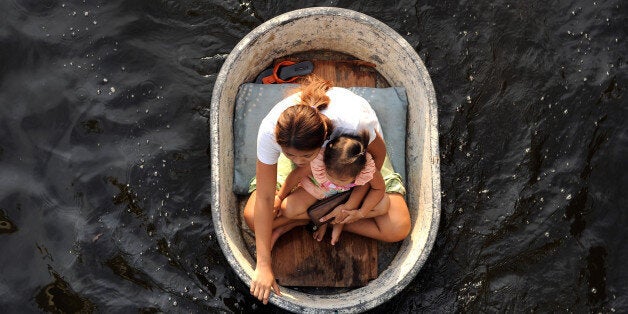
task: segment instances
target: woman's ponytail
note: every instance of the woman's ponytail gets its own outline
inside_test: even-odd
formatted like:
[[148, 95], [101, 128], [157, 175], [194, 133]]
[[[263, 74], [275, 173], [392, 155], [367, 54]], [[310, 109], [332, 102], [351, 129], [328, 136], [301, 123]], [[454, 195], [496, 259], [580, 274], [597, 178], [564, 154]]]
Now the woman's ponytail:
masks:
[[326, 92], [332, 87], [332, 83], [321, 78], [315, 75], [310, 75], [306, 77], [306, 82], [302, 85], [301, 90], [301, 100], [300, 105], [304, 105], [315, 108], [320, 111], [325, 109], [329, 105], [330, 99], [327, 95]]
[[283, 147], [290, 147], [300, 150], [307, 151], [320, 148], [333, 131], [333, 125], [330, 119], [320, 112], [329, 105], [330, 100], [326, 93], [332, 86], [330, 82], [326, 81], [315, 75], [311, 75], [306, 78], [306, 82], [301, 88], [301, 100], [299, 104], [289, 107], [281, 113], [278, 119], [275, 130], [275, 137], [278, 144]]

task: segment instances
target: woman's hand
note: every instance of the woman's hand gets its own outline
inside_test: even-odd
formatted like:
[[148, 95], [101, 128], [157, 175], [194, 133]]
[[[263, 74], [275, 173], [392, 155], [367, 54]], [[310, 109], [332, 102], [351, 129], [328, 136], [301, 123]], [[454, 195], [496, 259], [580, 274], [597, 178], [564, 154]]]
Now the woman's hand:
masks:
[[281, 295], [279, 287], [275, 280], [274, 276], [270, 267], [263, 267], [257, 266], [253, 275], [250, 289], [250, 293], [265, 304], [267, 303], [272, 289], [277, 295]]
[[335, 224], [340, 222], [338, 221], [344, 220], [347, 214], [342, 212], [348, 209], [347, 208], [345, 204], [340, 204], [334, 209], [329, 213], [321, 218], [319, 221], [321, 222], [330, 221], [330, 223]]
[[353, 209], [355, 210], [343, 210], [343, 212], [346, 216], [343, 220], [338, 222], [338, 223], [343, 224], [347, 224], [352, 223], [365, 217], [364, 216], [358, 209]]

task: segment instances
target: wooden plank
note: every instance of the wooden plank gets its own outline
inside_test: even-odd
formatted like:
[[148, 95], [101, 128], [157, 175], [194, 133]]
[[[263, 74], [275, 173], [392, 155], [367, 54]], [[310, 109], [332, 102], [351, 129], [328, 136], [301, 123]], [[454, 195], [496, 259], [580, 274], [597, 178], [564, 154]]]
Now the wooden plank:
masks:
[[272, 253], [273, 267], [274, 274], [280, 285], [289, 286], [334, 287], [357, 287], [366, 285], [369, 281], [377, 277], [377, 244], [375, 240], [365, 238], [361, 236], [346, 232], [342, 234], [339, 242], [333, 247], [330, 243], [331, 228], [329, 228], [326, 237], [320, 242], [313, 239], [313, 235], [303, 227], [298, 227], [283, 235], [276, 243]]
[[[304, 227], [295, 228], [278, 239], [272, 251], [273, 271], [280, 285], [289, 286], [314, 287], [357, 287], [366, 285], [370, 280], [377, 278], [378, 258], [377, 241], [347, 232], [343, 232], [338, 243], [334, 247], [330, 243], [331, 225], [324, 240], [318, 243]], [[347, 87], [354, 86], [375, 87], [378, 81], [377, 74], [372, 65], [348, 60], [337, 61], [308, 59], [314, 62], [314, 74], [333, 82], [334, 86]], [[295, 61], [299, 59], [290, 59]]]
[[362, 87], [374, 87], [376, 79], [371, 67], [361, 65], [361, 63], [356, 63], [349, 61], [339, 62], [320, 60], [314, 60], [314, 73], [319, 76], [332, 82], [334, 86], [345, 87], [359, 86]]

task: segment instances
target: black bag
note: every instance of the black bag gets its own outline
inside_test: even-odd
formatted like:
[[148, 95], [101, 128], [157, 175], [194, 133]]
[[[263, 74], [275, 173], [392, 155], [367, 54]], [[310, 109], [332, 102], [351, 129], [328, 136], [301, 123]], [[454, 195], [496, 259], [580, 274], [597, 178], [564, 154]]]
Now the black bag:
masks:
[[348, 199], [351, 193], [352, 189], [347, 191], [339, 193], [327, 198], [318, 201], [308, 208], [307, 212], [311, 220], [316, 226], [320, 226], [325, 224], [331, 221], [320, 222], [320, 218], [326, 215], [339, 205], [345, 203]]

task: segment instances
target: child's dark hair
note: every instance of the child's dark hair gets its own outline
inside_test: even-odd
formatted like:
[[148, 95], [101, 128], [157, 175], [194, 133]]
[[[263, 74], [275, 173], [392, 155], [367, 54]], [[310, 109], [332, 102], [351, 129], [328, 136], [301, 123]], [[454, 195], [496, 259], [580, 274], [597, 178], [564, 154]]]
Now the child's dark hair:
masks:
[[324, 154], [324, 161], [327, 171], [334, 175], [342, 177], [356, 177], [362, 171], [366, 164], [366, 153], [369, 142], [369, 135], [368, 131], [364, 130], [358, 133], [358, 135], [345, 134], [335, 138], [328, 142]]

